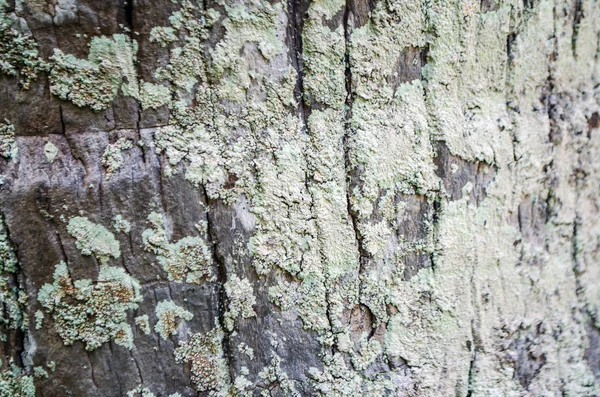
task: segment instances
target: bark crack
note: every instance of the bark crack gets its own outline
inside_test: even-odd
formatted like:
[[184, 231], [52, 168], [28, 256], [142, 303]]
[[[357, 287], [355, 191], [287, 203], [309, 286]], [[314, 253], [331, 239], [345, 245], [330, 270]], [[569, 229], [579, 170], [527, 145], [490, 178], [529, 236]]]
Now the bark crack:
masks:
[[368, 256], [363, 243], [361, 234], [358, 225], [358, 214], [353, 210], [351, 194], [353, 182], [353, 174], [350, 156], [350, 145], [349, 141], [352, 133], [352, 112], [354, 97], [352, 83], [352, 72], [350, 55], [351, 29], [350, 24], [351, 0], [346, 0], [343, 18], [343, 25], [345, 44], [344, 64], [345, 70], [345, 80], [346, 96], [344, 110], [344, 125], [345, 133], [343, 139], [344, 161], [347, 182], [346, 187], [347, 210], [354, 233], [359, 255], [359, 275], [362, 274], [364, 264]]
[[233, 350], [231, 346], [229, 333], [225, 324], [224, 314], [227, 306], [227, 298], [224, 285], [227, 281], [227, 268], [223, 257], [218, 252], [218, 237], [210, 215], [210, 209], [213, 202], [209, 197], [205, 186], [202, 184], [201, 189], [206, 206], [206, 218], [207, 226], [206, 231], [210, 246], [214, 262], [217, 268], [218, 296], [219, 315], [218, 316], [219, 324], [223, 332], [223, 339], [222, 344], [223, 354], [227, 362], [228, 366], [229, 375], [231, 379], [235, 379], [232, 363], [234, 358], [233, 354]]
[[304, 73], [302, 60], [303, 50], [302, 32], [303, 30], [303, 15], [306, 7], [308, 6], [299, 2], [303, 0], [288, 0], [288, 14], [287, 35], [289, 43], [291, 63], [297, 72], [297, 78], [296, 85], [294, 89], [294, 94], [299, 103], [299, 113], [302, 120], [305, 131], [308, 131], [308, 118], [310, 113], [310, 109], [306, 102], [304, 92]]

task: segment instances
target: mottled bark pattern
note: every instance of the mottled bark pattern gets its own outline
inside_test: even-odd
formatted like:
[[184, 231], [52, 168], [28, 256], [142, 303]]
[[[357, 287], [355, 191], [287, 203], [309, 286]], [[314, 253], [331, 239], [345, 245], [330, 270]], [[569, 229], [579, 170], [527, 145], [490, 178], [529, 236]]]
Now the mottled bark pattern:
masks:
[[0, 0], [0, 263], [1, 341], [0, 396], [123, 396], [134, 397], [245, 396], [484, 396], [507, 395], [600, 396], [600, 5], [597, 0], [203, 0]]

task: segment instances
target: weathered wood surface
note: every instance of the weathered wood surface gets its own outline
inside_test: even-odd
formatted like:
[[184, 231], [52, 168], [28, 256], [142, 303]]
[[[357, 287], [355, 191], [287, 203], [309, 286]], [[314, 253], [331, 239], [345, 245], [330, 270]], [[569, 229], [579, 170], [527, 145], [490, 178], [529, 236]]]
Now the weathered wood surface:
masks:
[[196, 1], [0, 0], [0, 254], [3, 350], [0, 396], [282, 396], [393, 396], [600, 395], [600, 7], [597, 0], [376, 0], [317, 0], [313, 1], [241, 0]]

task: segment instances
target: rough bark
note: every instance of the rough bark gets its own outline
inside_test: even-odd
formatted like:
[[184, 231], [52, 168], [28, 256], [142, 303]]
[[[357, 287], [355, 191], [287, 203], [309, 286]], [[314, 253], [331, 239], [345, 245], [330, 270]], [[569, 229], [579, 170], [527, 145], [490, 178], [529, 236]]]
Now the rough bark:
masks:
[[313, 0], [179, 0], [0, 0], [0, 286], [2, 346], [0, 396], [357, 396], [600, 395], [600, 7], [597, 0]]

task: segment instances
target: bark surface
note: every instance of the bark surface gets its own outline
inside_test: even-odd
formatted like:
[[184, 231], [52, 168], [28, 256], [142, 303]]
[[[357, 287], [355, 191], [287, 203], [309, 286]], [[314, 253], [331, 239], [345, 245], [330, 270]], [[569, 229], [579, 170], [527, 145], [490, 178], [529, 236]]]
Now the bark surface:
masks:
[[600, 389], [600, 6], [597, 0], [177, 0], [0, 0], [0, 266], [1, 396], [91, 396], [164, 397], [215, 396], [598, 396]]

